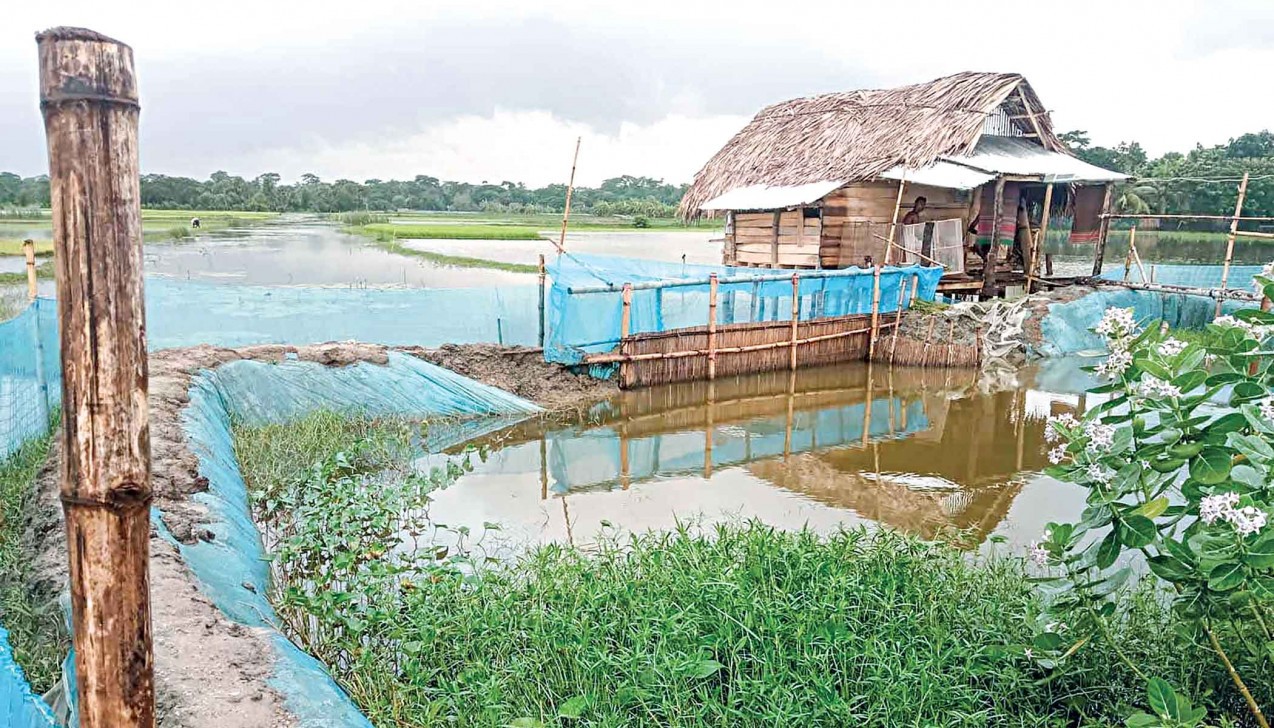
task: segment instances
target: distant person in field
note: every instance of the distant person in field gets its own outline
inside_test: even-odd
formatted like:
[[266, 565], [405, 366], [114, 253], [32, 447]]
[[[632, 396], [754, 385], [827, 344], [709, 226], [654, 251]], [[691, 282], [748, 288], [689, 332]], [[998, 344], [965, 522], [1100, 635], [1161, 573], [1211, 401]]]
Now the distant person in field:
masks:
[[901, 224], [906, 225], [916, 224], [921, 222], [920, 213], [926, 209], [927, 203], [926, 197], [920, 196], [915, 199], [912, 209], [903, 217]]

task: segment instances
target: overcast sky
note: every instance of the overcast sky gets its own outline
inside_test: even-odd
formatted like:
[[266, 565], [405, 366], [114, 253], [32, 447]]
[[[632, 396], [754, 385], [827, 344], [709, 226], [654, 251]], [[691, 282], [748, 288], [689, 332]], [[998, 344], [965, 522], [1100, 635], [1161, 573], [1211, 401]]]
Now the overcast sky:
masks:
[[1274, 127], [1274, 99], [1267, 73], [1274, 67], [1274, 0], [1036, 2], [825, 2], [563, 1], [443, 0], [341, 2], [60, 0], [42, 3], [6, 3], [0, 28], [0, 169], [28, 175], [46, 171], [46, 155], [37, 97], [35, 31], [55, 25], [83, 25], [129, 43], [135, 49], [142, 99], [142, 171], [203, 177], [218, 169], [249, 177], [271, 170], [290, 180], [310, 171], [325, 179], [407, 178], [419, 174], [476, 182], [513, 180], [535, 185], [566, 181], [575, 136], [584, 137], [577, 179], [587, 185], [625, 172], [684, 182], [764, 104], [811, 93], [911, 83], [963, 70], [1018, 71], [1030, 80], [1061, 130], [1086, 129], [1100, 145], [1136, 138], [1153, 154], [1222, 142], [1238, 134]]

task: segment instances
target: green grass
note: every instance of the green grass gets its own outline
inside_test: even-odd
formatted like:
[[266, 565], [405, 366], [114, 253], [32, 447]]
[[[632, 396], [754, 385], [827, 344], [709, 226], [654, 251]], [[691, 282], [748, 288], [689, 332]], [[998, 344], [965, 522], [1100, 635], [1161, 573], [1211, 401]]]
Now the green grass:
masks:
[[[15, 239], [0, 239], [0, 256], [11, 256], [24, 255], [23, 245], [24, 241]], [[35, 252], [36, 256], [45, 256], [52, 255], [53, 251], [53, 240], [40, 239], [34, 241]]]
[[[383, 226], [369, 225], [343, 228], [345, 232], [366, 237], [379, 247], [389, 252], [421, 259], [441, 265], [449, 265], [458, 267], [490, 269], [516, 273], [538, 273], [538, 268], [533, 265], [506, 262], [474, 257], [451, 255], [415, 249], [403, 245], [393, 231], [377, 231], [372, 229]], [[400, 226], [389, 225], [382, 227], [396, 228]]]
[[[1117, 725], [1144, 700], [1144, 684], [1101, 649], [1081, 649], [1063, 671], [1051, 676], [1021, 654], [1039, 604], [1016, 558], [971, 558], [953, 548], [883, 531], [847, 530], [826, 536], [778, 531], [756, 522], [627, 537], [603, 536], [594, 548], [545, 546], [506, 566], [466, 562], [466, 550], [395, 552], [404, 530], [427, 534], [442, 527], [421, 515], [422, 490], [444, 486], [454, 475], [411, 481], [410, 427], [320, 413], [293, 424], [234, 429], [236, 454], [275, 553], [275, 604], [298, 642], [329, 665], [336, 677], [377, 726], [1020, 726]], [[1142, 590], [1113, 630], [1133, 661], [1197, 699], [1230, 702], [1226, 680], [1196, 646], [1175, 636], [1175, 620], [1156, 595]]]
[[60, 663], [69, 646], [57, 594], [33, 590], [31, 586], [33, 554], [25, 553], [20, 540], [36, 501], [34, 482], [49, 453], [51, 440], [47, 436], [27, 443], [0, 463], [0, 621], [9, 632], [16, 659], [37, 693], [48, 691], [60, 677]]
[[[8, 285], [25, 284], [27, 280], [27, 274], [24, 270], [17, 272], [0, 272], [0, 285]], [[37, 279], [50, 279], [54, 278], [54, 261], [50, 259], [40, 264], [36, 268]]]
[[[500, 225], [529, 227], [543, 232], [560, 230], [562, 219], [561, 214], [512, 214], [425, 212], [392, 213], [389, 218], [397, 222], [416, 223], [432, 223], [466, 225]], [[649, 231], [702, 231], [721, 230], [724, 224], [722, 220], [701, 219], [687, 225], [678, 218], [646, 218], [648, 227], [642, 228], [635, 227], [633, 217], [601, 216], [587, 214], [573, 214], [570, 219], [569, 231], [611, 231], [620, 232]]]
[[372, 235], [391, 235], [398, 238], [411, 239], [451, 239], [474, 240], [540, 240], [541, 237], [537, 228], [497, 224], [402, 224], [376, 223], [361, 227]]

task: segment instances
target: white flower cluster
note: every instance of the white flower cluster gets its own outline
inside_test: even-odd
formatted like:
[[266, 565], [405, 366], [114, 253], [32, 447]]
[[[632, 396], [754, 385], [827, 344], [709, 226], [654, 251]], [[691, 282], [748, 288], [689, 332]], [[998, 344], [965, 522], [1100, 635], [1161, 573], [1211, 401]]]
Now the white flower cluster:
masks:
[[1166, 357], [1172, 357], [1178, 355], [1187, 347], [1186, 343], [1175, 338], [1169, 338], [1161, 342], [1157, 347], [1158, 353]]
[[1224, 328], [1237, 328], [1244, 332], [1245, 336], [1261, 339], [1267, 334], [1267, 327], [1259, 326], [1247, 322], [1228, 315], [1224, 315], [1215, 318], [1211, 323]]
[[1259, 402], [1259, 409], [1262, 417], [1268, 420], [1274, 421], [1274, 396], [1270, 396], [1263, 399]]
[[1053, 465], [1060, 464], [1066, 457], [1067, 445], [1064, 443], [1059, 444], [1048, 452], [1048, 459]]
[[1095, 328], [1096, 333], [1105, 337], [1111, 350], [1127, 348], [1122, 340], [1133, 335], [1135, 331], [1135, 324], [1132, 308], [1108, 308]]
[[1141, 395], [1149, 398], [1160, 397], [1170, 398], [1178, 397], [1182, 394], [1179, 388], [1155, 377], [1148, 375], [1141, 381], [1138, 388]]
[[[1274, 262], [1272, 262], [1264, 265], [1262, 269], [1261, 276], [1268, 278], [1274, 278]], [[1253, 283], [1255, 290], [1259, 293], [1263, 292], [1263, 285], [1259, 280], [1254, 280]]]
[[1253, 505], [1235, 509], [1241, 497], [1236, 493], [1224, 493], [1205, 497], [1200, 501], [1200, 519], [1210, 525], [1220, 520], [1230, 523], [1241, 536], [1253, 534], [1263, 529], [1267, 522], [1267, 514]]
[[1124, 373], [1132, 363], [1132, 354], [1126, 350], [1120, 349], [1116, 349], [1109, 355], [1105, 361], [1096, 365], [1095, 370], [1098, 374], [1112, 378]]
[[1113, 438], [1115, 431], [1115, 427], [1091, 421], [1084, 424], [1084, 432], [1090, 440], [1087, 449], [1091, 452], [1097, 453], [1110, 450], [1113, 446]]
[[1032, 542], [1028, 551], [1028, 557], [1031, 561], [1040, 566], [1045, 566], [1048, 562], [1049, 554], [1046, 548], [1045, 548], [1037, 542]]
[[1088, 466], [1087, 471], [1087, 475], [1090, 480], [1103, 485], [1109, 484], [1115, 475], [1114, 471], [1099, 463], [1093, 463]]
[[1063, 436], [1061, 427], [1070, 428], [1074, 428], [1078, 426], [1079, 422], [1074, 415], [1067, 413], [1063, 413], [1055, 416], [1050, 416], [1045, 428], [1045, 437], [1048, 442], [1052, 443], [1060, 440]]

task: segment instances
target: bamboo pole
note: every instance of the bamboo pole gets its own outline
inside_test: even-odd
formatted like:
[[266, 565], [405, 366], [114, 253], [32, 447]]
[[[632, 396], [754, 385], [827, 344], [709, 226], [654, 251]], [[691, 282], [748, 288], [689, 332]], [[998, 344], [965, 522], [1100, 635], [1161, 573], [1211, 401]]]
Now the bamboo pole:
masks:
[[[1229, 232], [1227, 239], [1226, 253], [1223, 266], [1220, 289], [1227, 289], [1228, 277], [1233, 257], [1233, 251], [1239, 224], [1239, 219], [1245, 199], [1249, 177], [1249, 173], [1245, 172], [1239, 186], [1234, 216], [1231, 221]], [[1220, 316], [1222, 304], [1218, 299], [1215, 310], [1215, 315]]]
[[1130, 250], [1134, 261], [1144, 282], [1148, 280], [1143, 264], [1138, 251], [1135, 245], [1136, 225], [1130, 229], [1130, 240], [1129, 238]]
[[547, 500], [548, 496], [547, 454], [547, 446], [545, 437], [542, 432], [539, 439], [539, 474], [541, 490], [540, 496], [541, 500]]
[[1123, 279], [1124, 283], [1129, 281], [1133, 257], [1133, 252], [1135, 248], [1135, 239], [1136, 227], [1135, 225], [1130, 229], [1129, 248], [1125, 257]]
[[792, 302], [791, 325], [791, 340], [790, 359], [789, 366], [790, 370], [795, 371], [797, 367], [798, 339], [799, 341], [798, 331], [800, 304], [799, 281], [799, 275], [793, 272], [792, 277]]
[[710, 276], [709, 314], [708, 319], [708, 349], [707, 358], [708, 380], [714, 380], [716, 375], [716, 354], [717, 320], [718, 290], [717, 274], [713, 272]]
[[893, 249], [895, 245], [897, 225], [905, 189], [906, 183], [905, 178], [899, 180], [897, 197], [889, 229], [885, 259], [886, 264], [890, 263]]
[[[1228, 221], [1233, 220], [1235, 216], [1217, 215], [1166, 214], [1108, 214], [1101, 217], [1112, 219], [1170, 219], [1193, 220], [1223, 220]], [[1266, 216], [1240, 216], [1239, 221], [1264, 222], [1274, 221], [1274, 217]]]
[[1054, 184], [1050, 182], [1046, 187], [1042, 214], [1041, 225], [1036, 238], [1032, 246], [1026, 292], [1029, 296], [1033, 291], [1034, 278], [1037, 278], [1040, 265], [1040, 256], [1046, 244], [1046, 237], [1050, 221], [1050, 215]]
[[1151, 265], [1150, 283], [1142, 283], [1107, 280], [1100, 280], [1096, 282], [1100, 285], [1118, 286], [1138, 290], [1159, 291], [1206, 297], [1218, 300], [1231, 300], [1258, 301], [1261, 297], [1256, 293], [1240, 289], [1227, 289], [1203, 288], [1166, 284], [1153, 283], [1155, 266]]
[[1003, 196], [1005, 184], [1004, 176], [997, 176], [994, 192], [992, 227], [990, 245], [984, 265], [982, 296], [988, 298], [995, 296], [996, 261], [998, 254], [999, 226], [1001, 216], [1003, 212]]
[[[890, 356], [889, 362], [892, 368], [894, 362], [897, 345], [897, 341], [900, 333], [899, 328], [904, 305], [907, 281], [904, 277], [900, 285], [896, 314], [891, 337]], [[913, 278], [918, 278], [918, 276], [913, 276]]]
[[34, 241], [29, 239], [23, 242], [23, 248], [25, 259], [28, 289], [28, 301], [34, 301], [38, 294], [38, 286], [35, 257]]
[[952, 318], [949, 328], [948, 340], [946, 348], [946, 359], [945, 366], [950, 369], [954, 343], [955, 318]]
[[[626, 354], [631, 328], [632, 287], [630, 283], [626, 283], [623, 288], [622, 299], [621, 331], [620, 354]], [[624, 367], [621, 358], [620, 371], [620, 382], [627, 386], [630, 369]]]
[[927, 331], [924, 350], [920, 366], [923, 367], [927, 365], [929, 348], [932, 338], [937, 319], [937, 315], [930, 315], [930, 324]]
[[[641, 361], [706, 356], [707, 349], [689, 349], [680, 351], [664, 352], [655, 352], [640, 354], [599, 354], [586, 356], [583, 363], [592, 364]], [[734, 354], [785, 348], [792, 346], [790, 339], [782, 341], [729, 347], [720, 347], [716, 349], [717, 354]], [[871, 328], [856, 329], [802, 338], [796, 341], [797, 346], [838, 339], [853, 335], [871, 333]], [[879, 327], [892, 329], [893, 325], [886, 322]]]
[[1102, 206], [1102, 211], [1099, 226], [1099, 237], [1096, 247], [1092, 277], [1100, 276], [1104, 260], [1105, 248], [1109, 232], [1109, 214], [1112, 201], [1113, 185], [1108, 182], [1104, 187], [1104, 194]]
[[575, 148], [569, 180], [565, 198], [564, 213], [560, 237], [557, 247], [560, 254], [565, 251], [565, 242], [572, 202], [574, 180], [582, 137], [577, 137], [577, 143]]
[[868, 359], [873, 359], [879, 330], [879, 310], [881, 266], [877, 264], [874, 268], [872, 305]]
[[546, 271], [545, 256], [541, 253], [538, 258], [538, 346], [542, 349], [545, 343], [545, 323]]
[[[908, 255], [914, 255], [923, 261], [939, 266], [943, 265], [940, 262], [933, 258], [925, 255], [919, 251], [906, 251]], [[870, 234], [878, 240], [888, 242], [888, 238], [874, 233]]]
[[47, 133], [63, 379], [63, 453], [61, 491], [67, 535], [79, 725], [83, 728], [129, 728], [154, 725], [154, 683], [148, 571], [151, 491], [147, 401], [147, 371], [137, 135], [139, 106], [131, 47], [86, 29], [57, 28], [38, 34], [40, 103]]
[[779, 246], [781, 215], [781, 211], [776, 210], [773, 214], [773, 230], [771, 242], [771, 268], [777, 268], [779, 259]]

